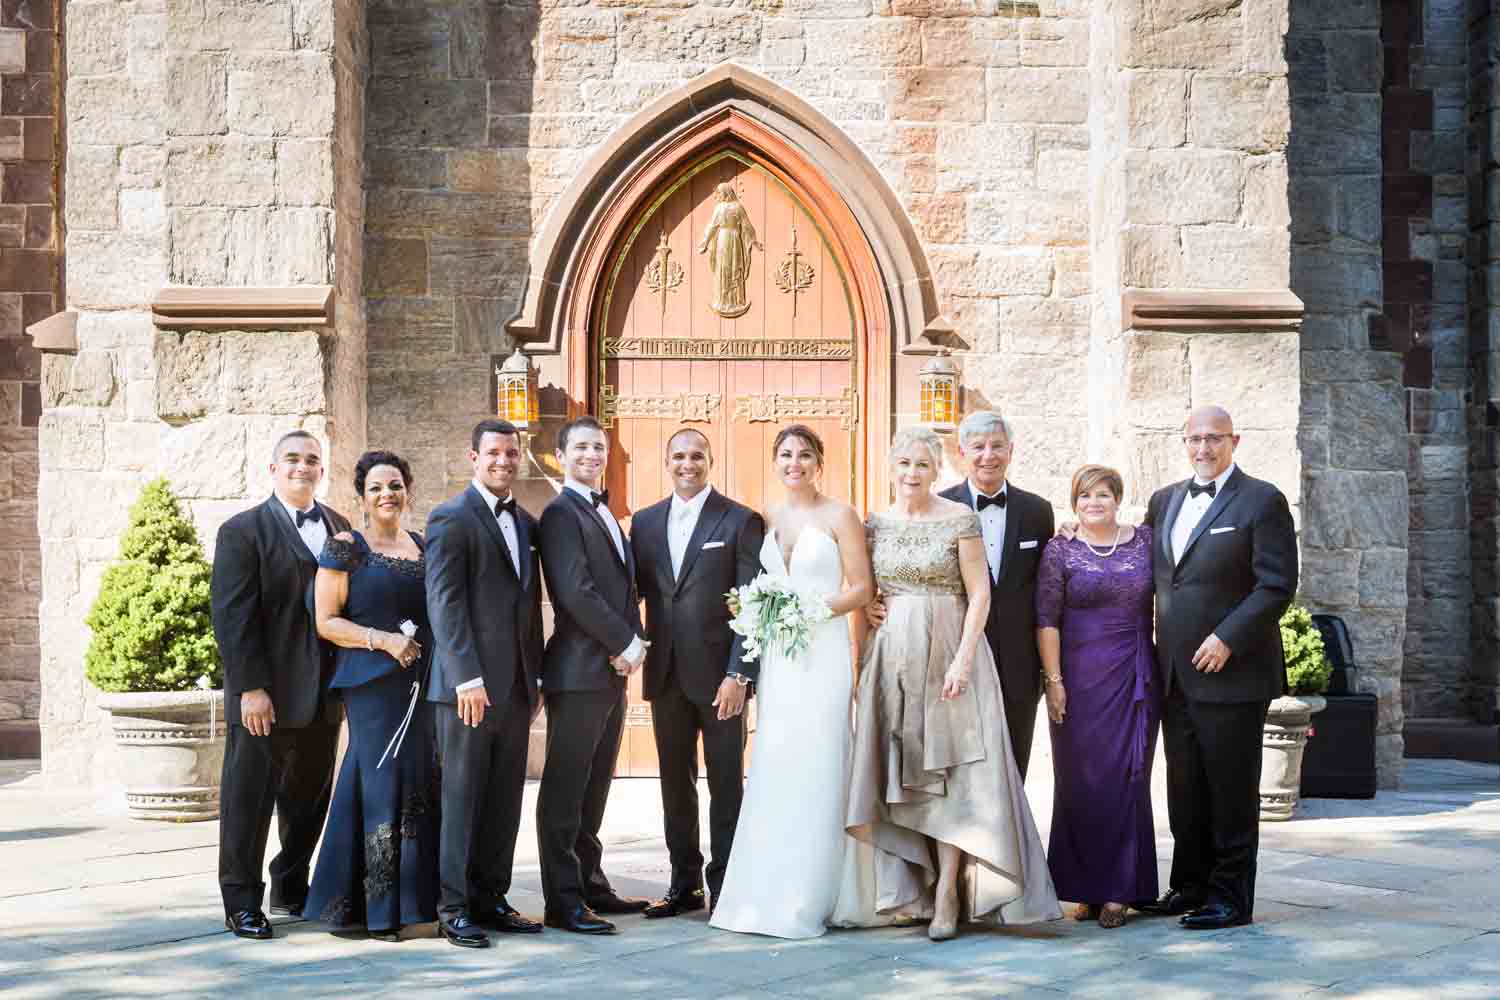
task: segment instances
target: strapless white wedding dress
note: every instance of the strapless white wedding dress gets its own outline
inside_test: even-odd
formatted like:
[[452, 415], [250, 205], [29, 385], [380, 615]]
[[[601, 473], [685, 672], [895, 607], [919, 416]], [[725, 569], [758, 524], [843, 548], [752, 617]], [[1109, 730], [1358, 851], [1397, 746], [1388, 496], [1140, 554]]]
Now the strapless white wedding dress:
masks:
[[[721, 929], [795, 939], [823, 935], [838, 903], [848, 838], [844, 827], [850, 768], [852, 668], [847, 618], [837, 617], [815, 629], [805, 655], [791, 660], [771, 650], [763, 654], [757, 690], [758, 723], [745, 792], [726, 874], [711, 924]], [[837, 543], [826, 531], [808, 526], [799, 535], [786, 566], [774, 533], [766, 535], [759, 558], [765, 572], [790, 577], [798, 587], [829, 597], [842, 589], [842, 565]]]

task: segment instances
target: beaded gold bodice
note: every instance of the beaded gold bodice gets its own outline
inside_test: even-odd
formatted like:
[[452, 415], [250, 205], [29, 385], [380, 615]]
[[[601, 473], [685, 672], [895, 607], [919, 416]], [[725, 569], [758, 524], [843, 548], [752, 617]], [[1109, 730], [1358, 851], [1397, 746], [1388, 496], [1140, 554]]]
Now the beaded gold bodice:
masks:
[[867, 521], [867, 537], [875, 579], [882, 593], [889, 595], [914, 594], [965, 595], [965, 590], [959, 562], [958, 544], [961, 539], [981, 536], [980, 520], [974, 512], [965, 513], [935, 521], [915, 521], [884, 514], [872, 514]]

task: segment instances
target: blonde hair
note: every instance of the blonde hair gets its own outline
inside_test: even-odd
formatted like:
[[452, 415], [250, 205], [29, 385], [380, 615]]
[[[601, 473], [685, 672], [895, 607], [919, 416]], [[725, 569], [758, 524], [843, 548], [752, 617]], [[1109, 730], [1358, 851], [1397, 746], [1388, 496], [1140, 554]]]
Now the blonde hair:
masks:
[[899, 429], [891, 441], [889, 453], [893, 462], [896, 456], [913, 447], [925, 447], [931, 458], [935, 471], [941, 470], [943, 462], [943, 452], [941, 440], [934, 430], [924, 426], [915, 425]]
[[1114, 468], [1098, 464], [1085, 464], [1076, 471], [1072, 479], [1070, 498], [1070, 506], [1076, 512], [1078, 499], [1081, 494], [1092, 489], [1102, 483], [1110, 489], [1117, 502], [1122, 502], [1124, 497], [1124, 484], [1120, 473]]

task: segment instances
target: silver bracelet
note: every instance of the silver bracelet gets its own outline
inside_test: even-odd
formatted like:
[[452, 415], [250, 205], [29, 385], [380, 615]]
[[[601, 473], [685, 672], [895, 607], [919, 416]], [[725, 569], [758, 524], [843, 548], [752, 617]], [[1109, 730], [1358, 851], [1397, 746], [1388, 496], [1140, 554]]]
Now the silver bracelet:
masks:
[[373, 627], [366, 626], [366, 644], [367, 650], [373, 651]]

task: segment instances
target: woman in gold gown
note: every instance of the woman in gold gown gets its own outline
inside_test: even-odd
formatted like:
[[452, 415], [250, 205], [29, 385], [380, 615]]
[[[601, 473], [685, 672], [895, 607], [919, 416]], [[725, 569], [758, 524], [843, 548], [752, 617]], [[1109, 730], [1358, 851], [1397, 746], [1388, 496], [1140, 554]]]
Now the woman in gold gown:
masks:
[[855, 736], [846, 828], [874, 857], [847, 867], [839, 909], [842, 923], [883, 923], [896, 913], [931, 915], [929, 935], [934, 941], [953, 937], [960, 919], [1012, 924], [1060, 918], [1061, 914], [1043, 849], [1011, 750], [995, 665], [983, 633], [991, 588], [977, 514], [932, 493], [942, 458], [940, 439], [927, 428], [909, 428], [896, 435], [891, 451], [897, 500], [889, 512], [870, 516], [867, 531], [876, 580], [885, 605], [886, 619], [867, 642], [857, 687]]

